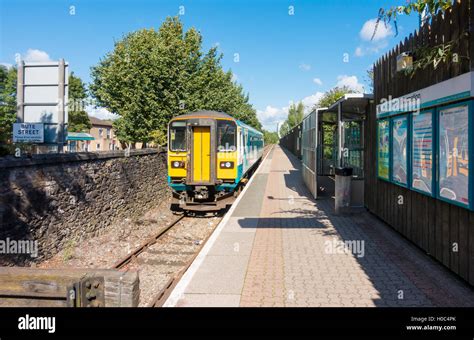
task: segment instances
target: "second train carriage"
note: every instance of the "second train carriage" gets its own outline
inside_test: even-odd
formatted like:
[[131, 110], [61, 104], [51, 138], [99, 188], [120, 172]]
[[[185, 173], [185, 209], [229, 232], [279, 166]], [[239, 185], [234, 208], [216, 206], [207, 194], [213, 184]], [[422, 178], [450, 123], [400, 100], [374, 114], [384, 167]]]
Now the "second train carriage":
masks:
[[238, 192], [262, 157], [264, 144], [263, 134], [257, 130], [225, 113], [213, 111], [201, 111], [174, 117], [170, 122], [168, 128], [168, 182], [173, 192], [172, 210], [218, 210], [224, 208], [231, 202], [231, 198]]

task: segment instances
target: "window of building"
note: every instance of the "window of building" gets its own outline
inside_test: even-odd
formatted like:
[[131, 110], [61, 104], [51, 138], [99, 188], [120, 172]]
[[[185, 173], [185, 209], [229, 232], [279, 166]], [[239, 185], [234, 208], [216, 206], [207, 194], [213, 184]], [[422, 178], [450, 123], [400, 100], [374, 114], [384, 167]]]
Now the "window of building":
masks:
[[111, 138], [111, 129], [109, 128], [107, 128], [106, 133], [106, 138], [109, 139]]

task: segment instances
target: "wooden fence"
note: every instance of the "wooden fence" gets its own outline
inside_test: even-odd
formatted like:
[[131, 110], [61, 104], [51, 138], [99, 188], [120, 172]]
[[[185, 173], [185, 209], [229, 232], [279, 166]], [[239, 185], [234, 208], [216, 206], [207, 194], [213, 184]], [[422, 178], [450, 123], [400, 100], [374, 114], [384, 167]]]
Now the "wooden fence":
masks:
[[[415, 91], [454, 77], [470, 71], [474, 63], [469, 57], [474, 54], [472, 50], [474, 45], [469, 43], [472, 39], [470, 28], [474, 20], [470, 6], [471, 0], [465, 0], [461, 2], [455, 1], [453, 7], [444, 14], [440, 13], [432, 19], [431, 24], [426, 23], [418, 31], [406, 38], [387, 54], [377, 61], [374, 66], [374, 86], [375, 102], [379, 103], [382, 98], [396, 98]], [[397, 56], [404, 52], [414, 53], [414, 59], [420, 58], [423, 48], [439, 46], [453, 41], [452, 51], [453, 55], [448, 62], [440, 63], [435, 70], [433, 63], [424, 70], [419, 70], [412, 76], [403, 72], [396, 72]]]

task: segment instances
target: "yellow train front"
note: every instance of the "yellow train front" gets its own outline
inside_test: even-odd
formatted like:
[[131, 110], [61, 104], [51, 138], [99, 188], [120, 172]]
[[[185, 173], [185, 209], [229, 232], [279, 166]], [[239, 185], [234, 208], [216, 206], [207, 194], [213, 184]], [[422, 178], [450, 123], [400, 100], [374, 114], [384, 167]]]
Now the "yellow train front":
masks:
[[233, 198], [246, 181], [261, 159], [263, 152], [264, 142], [262, 133], [225, 113], [213, 111], [201, 111], [175, 117], [170, 122], [168, 128], [168, 181], [173, 193], [173, 201], [170, 209], [177, 211], [181, 210], [198, 211], [217, 211], [225, 208], [232, 203]]

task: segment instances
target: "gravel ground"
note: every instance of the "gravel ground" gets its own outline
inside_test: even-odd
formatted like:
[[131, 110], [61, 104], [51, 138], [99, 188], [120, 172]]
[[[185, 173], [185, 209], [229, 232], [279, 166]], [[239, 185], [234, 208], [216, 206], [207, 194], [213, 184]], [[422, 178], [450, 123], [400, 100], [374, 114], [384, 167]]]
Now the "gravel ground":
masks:
[[134, 220], [126, 219], [115, 225], [106, 229], [98, 236], [79, 242], [71, 242], [60, 252], [53, 257], [37, 265], [38, 268], [110, 268], [120, 259], [128, 254], [146, 240], [156, 233], [170, 221], [176, 218], [169, 210], [169, 200], [164, 200], [160, 205], [149, 211], [140, 220]]

